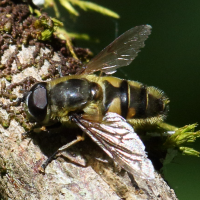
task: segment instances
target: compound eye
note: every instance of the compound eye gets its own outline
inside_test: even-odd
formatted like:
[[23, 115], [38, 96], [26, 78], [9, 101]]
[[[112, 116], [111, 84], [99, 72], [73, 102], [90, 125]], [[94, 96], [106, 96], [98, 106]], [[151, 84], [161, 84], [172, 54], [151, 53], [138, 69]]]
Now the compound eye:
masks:
[[36, 121], [42, 122], [44, 119], [47, 113], [47, 107], [48, 101], [47, 96], [46, 83], [38, 83], [31, 88], [29, 97], [28, 102], [28, 107], [30, 114], [34, 117]]

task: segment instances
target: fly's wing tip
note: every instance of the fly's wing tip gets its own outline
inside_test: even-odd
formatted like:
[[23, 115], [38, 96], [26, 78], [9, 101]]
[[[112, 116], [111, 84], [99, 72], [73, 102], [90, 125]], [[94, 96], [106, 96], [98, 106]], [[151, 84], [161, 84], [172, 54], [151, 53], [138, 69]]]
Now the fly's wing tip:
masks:
[[97, 71], [99, 71], [103, 72], [108, 75], [111, 74], [115, 73], [118, 68], [129, 65], [135, 58], [143, 47], [145, 46], [144, 42], [148, 37], [151, 33], [151, 28], [153, 28], [149, 25], [140, 25], [142, 26], [137, 26], [130, 29], [121, 35], [117, 38], [105, 48], [86, 65], [84, 70], [83, 70], [82, 74], [91, 74]]

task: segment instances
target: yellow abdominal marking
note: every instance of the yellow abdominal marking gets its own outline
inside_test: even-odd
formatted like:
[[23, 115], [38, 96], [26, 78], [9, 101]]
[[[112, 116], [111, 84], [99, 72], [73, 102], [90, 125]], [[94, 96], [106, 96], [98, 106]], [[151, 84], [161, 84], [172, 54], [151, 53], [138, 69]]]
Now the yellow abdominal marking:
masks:
[[107, 112], [113, 112], [118, 114], [121, 115], [121, 110], [120, 106], [121, 102], [119, 97], [114, 99], [113, 100], [111, 103]]
[[135, 116], [136, 112], [135, 108], [129, 108], [128, 110], [127, 117], [125, 118], [129, 119], [133, 118]]

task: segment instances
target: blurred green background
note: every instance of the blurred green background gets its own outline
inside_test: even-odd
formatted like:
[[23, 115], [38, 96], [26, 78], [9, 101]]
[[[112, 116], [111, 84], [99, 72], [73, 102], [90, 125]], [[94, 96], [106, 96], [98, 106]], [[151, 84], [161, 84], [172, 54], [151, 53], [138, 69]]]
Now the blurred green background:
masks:
[[[149, 24], [153, 27], [152, 32], [149, 38], [145, 43], [145, 47], [131, 65], [122, 69], [116, 76], [128, 79], [136, 80], [145, 84], [155, 86], [163, 90], [170, 99], [170, 110], [166, 121], [176, 126], [182, 126], [196, 122], [200, 123], [200, 82], [199, 78], [200, 74], [200, 1], [196, 0], [192, 1], [182, 0], [171, 0], [165, 1], [153, 0], [149, 1], [145, 0], [141, 1], [129, 0], [124, 1], [118, 0], [93, 0], [91, 1], [108, 8], [118, 13], [122, 17], [118, 20], [112, 19], [93, 12], [85, 12], [79, 9], [80, 17], [76, 19], [72, 18], [64, 11], [61, 18], [65, 21], [67, 30], [70, 31], [89, 34], [94, 40], [90, 41], [76, 41], [75, 44], [82, 47], [88, 47], [96, 54], [114, 40], [116, 36], [137, 25]], [[200, 158], [183, 156], [180, 155], [173, 160], [173, 162], [165, 167], [165, 178], [169, 184], [175, 191], [180, 200], [196, 199], [200, 199]], [[193, 146], [200, 151], [200, 139]], [[96, 37], [101, 42], [95, 43]]]

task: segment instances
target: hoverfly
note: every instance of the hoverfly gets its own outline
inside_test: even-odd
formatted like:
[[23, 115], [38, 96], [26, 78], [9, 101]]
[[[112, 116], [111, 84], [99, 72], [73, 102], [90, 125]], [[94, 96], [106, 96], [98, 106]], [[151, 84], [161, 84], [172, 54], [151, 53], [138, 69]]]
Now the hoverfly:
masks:
[[[154, 179], [154, 168], [151, 162], [147, 157], [144, 145], [136, 133], [131, 125], [142, 125], [147, 123], [154, 124], [164, 119], [168, 101], [166, 96], [159, 90], [154, 87], [148, 87], [138, 82], [125, 80], [110, 76], [120, 67], [129, 65], [135, 58], [142, 47], [144, 47], [144, 42], [151, 33], [151, 25], [143, 25], [132, 28], [120, 36], [104, 49], [95, 57], [90, 62], [84, 66], [80, 72], [74, 75], [62, 77], [48, 82], [40, 82], [34, 85], [24, 96], [22, 100], [25, 105], [25, 111], [30, 121], [34, 121], [44, 126], [50, 126], [60, 121], [63, 125], [75, 124], [91, 137], [107, 154], [123, 168], [134, 175], [144, 179]], [[108, 76], [99, 76], [92, 74], [98, 71], [102, 72]], [[62, 146], [56, 153], [65, 150]]]

